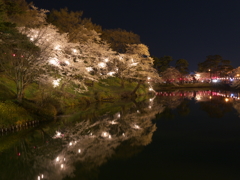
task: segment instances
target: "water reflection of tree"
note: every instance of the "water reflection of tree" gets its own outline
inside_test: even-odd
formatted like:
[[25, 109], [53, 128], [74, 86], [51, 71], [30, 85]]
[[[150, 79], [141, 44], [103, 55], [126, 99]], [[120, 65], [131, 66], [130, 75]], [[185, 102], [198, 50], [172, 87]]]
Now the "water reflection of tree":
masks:
[[177, 108], [177, 111], [179, 115], [183, 116], [187, 116], [190, 112], [190, 110], [189, 106], [190, 108], [189, 101], [188, 99], [184, 99], [181, 103]]
[[203, 102], [199, 102], [200, 106], [200, 109], [208, 113], [209, 116], [213, 118], [219, 118], [223, 117], [226, 113], [231, 111], [232, 109], [232, 103], [228, 102], [225, 102], [225, 99], [222, 97], [215, 97], [211, 99], [211, 100]]
[[[78, 178], [85, 179], [93, 179], [97, 177], [99, 165], [100, 166], [112, 158], [124, 157], [129, 157], [138, 152], [135, 147], [143, 147], [151, 142], [153, 133], [156, 129], [156, 126], [151, 121], [157, 113], [161, 113], [164, 108], [161, 104], [156, 104], [153, 98], [140, 103], [133, 102], [133, 106], [129, 108], [123, 106], [119, 112], [114, 114], [109, 112], [102, 116], [95, 118], [91, 118], [79, 121], [72, 126], [60, 127], [58, 130], [65, 134], [60, 138], [52, 139], [53, 136], [52, 131], [49, 127], [39, 128], [29, 137], [22, 140], [22, 144], [16, 145], [15, 149], [17, 148], [16, 152], [21, 152], [21, 155], [14, 159], [10, 159], [13, 149], [4, 154], [9, 160], [1, 158], [1, 161], [10, 165], [6, 167], [1, 168], [5, 170], [0, 177], [3, 179], [22, 179], [37, 179], [37, 176], [43, 173], [47, 179], [55, 179], [59, 180], [65, 177], [72, 177], [76, 173], [75, 166], [77, 166], [77, 172]], [[15, 165], [14, 169], [11, 168], [13, 163]], [[68, 121], [64, 122], [66, 126]], [[38, 142], [37, 146], [34, 144]]]
[[[158, 98], [157, 99], [158, 103], [163, 104], [163, 105], [165, 108], [163, 112], [156, 115], [158, 119], [161, 118], [173, 119], [175, 117], [174, 110], [177, 109], [178, 114], [182, 116], [185, 116], [189, 114], [190, 113], [189, 104], [189, 100], [187, 100], [192, 98], [192, 96], [170, 96], [170, 94], [167, 95], [169, 96], [162, 96]], [[176, 92], [175, 92], [173, 93], [178, 93]]]

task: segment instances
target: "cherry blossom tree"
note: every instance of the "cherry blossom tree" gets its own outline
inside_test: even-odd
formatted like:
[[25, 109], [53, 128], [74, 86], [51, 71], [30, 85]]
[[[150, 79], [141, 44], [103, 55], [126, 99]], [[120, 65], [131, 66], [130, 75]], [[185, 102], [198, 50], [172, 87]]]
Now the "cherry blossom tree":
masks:
[[16, 87], [17, 101], [21, 102], [24, 95], [24, 91], [27, 85], [31, 83], [35, 77], [39, 76], [39, 74], [43, 73], [42, 67], [44, 66], [44, 61], [39, 57], [40, 53], [40, 49], [31, 42], [29, 40], [26, 36], [20, 33], [15, 30], [12, 34], [8, 35], [4, 34], [5, 33], [0, 34], [0, 39], [2, 40], [1, 44], [0, 55], [0, 69], [4, 71], [5, 76], [11, 80], [15, 83]]
[[146, 45], [142, 44], [135, 44], [131, 45], [128, 45], [126, 53], [127, 56], [131, 58], [129, 62], [131, 67], [133, 68], [126, 69], [125, 76], [128, 79], [132, 79], [137, 81], [138, 83], [136, 87], [133, 91], [132, 94], [136, 94], [135, 93], [142, 83], [146, 82], [148, 78], [150, 78], [154, 81], [161, 81], [161, 79], [158, 74], [155, 68], [153, 68], [153, 60], [150, 56], [150, 54]]
[[238, 89], [240, 88], [240, 81], [239, 77], [240, 71], [240, 67], [239, 67], [235, 69], [234, 68], [233, 75], [238, 78], [234, 80], [232, 84], [232, 87], [234, 87]]
[[168, 68], [163, 72], [160, 74], [163, 79], [164, 80], [169, 83], [172, 82], [178, 82], [178, 78], [182, 77], [181, 76], [181, 74], [176, 68], [172, 67], [169, 67], [171, 68]]

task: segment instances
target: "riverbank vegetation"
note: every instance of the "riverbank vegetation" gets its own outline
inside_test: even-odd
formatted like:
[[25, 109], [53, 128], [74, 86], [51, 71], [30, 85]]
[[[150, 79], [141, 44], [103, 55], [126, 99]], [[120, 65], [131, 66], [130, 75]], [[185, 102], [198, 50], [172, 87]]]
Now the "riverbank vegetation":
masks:
[[[204, 87], [213, 86], [210, 83], [198, 84], [199, 79], [193, 74], [189, 74], [188, 63], [185, 59], [176, 60], [176, 67], [170, 67], [169, 63], [174, 59], [170, 56], [165, 56], [160, 58], [151, 56], [147, 46], [140, 41], [140, 37], [135, 33], [120, 29], [104, 29], [99, 25], [94, 24], [91, 19], [83, 18], [83, 11], [72, 12], [67, 9], [54, 10], [50, 11], [37, 8], [33, 4], [29, 4], [23, 0], [0, 0], [0, 108], [0, 126], [20, 125], [37, 120], [46, 120], [53, 119], [58, 115], [63, 114], [64, 108], [83, 104], [90, 104], [96, 102], [111, 101], [122, 99], [135, 99], [140, 96], [155, 93], [154, 88], [158, 89], [198, 87]], [[219, 56], [208, 56], [204, 63], [199, 64], [199, 71], [206, 71], [211, 67], [210, 78], [212, 80], [214, 74], [220, 70], [225, 77], [233, 68], [229, 65], [229, 61], [224, 60]], [[234, 73], [237, 76], [239, 70]]]

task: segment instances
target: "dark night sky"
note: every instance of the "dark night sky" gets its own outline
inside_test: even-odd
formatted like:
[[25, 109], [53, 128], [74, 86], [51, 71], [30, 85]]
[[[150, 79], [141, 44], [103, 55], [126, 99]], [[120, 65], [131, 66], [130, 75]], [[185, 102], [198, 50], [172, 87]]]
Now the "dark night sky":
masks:
[[140, 36], [142, 43], [146, 44], [149, 48], [151, 55], [159, 57], [166, 55], [170, 55], [176, 60], [182, 58], [188, 60], [191, 71], [197, 70], [197, 64], [205, 60], [207, 55], [213, 55], [217, 54], [221, 55], [224, 59], [231, 60], [233, 66], [236, 67], [240, 65], [239, 61], [240, 53], [240, 1], [238, 0], [27, 0], [27, 2], [32, 1], [37, 7], [50, 10], [53, 8], [57, 9], [66, 7], [70, 10], [75, 11], [84, 11], [84, 17], [91, 18], [93, 23], [101, 25], [105, 29], [112, 29], [119, 28], [134, 32]]

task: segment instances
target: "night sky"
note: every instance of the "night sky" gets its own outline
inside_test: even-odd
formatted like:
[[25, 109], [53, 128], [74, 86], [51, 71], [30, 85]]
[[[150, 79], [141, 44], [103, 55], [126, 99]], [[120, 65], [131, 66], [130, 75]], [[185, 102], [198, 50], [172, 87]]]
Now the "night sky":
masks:
[[174, 60], [173, 66], [175, 65], [175, 61], [182, 58], [187, 60], [191, 71], [197, 70], [197, 64], [204, 61], [207, 55], [213, 55], [217, 54], [222, 56], [225, 60], [231, 60], [233, 66], [236, 67], [240, 65], [239, 61], [240, 53], [240, 0], [27, 0], [27, 2], [33, 2], [37, 7], [50, 10], [53, 8], [57, 9], [66, 7], [70, 10], [75, 11], [84, 11], [83, 17], [91, 18], [93, 23], [100, 25], [105, 29], [112, 29], [119, 28], [134, 32], [140, 36], [141, 42], [149, 47], [151, 55], [159, 57], [166, 55], [172, 56]]

